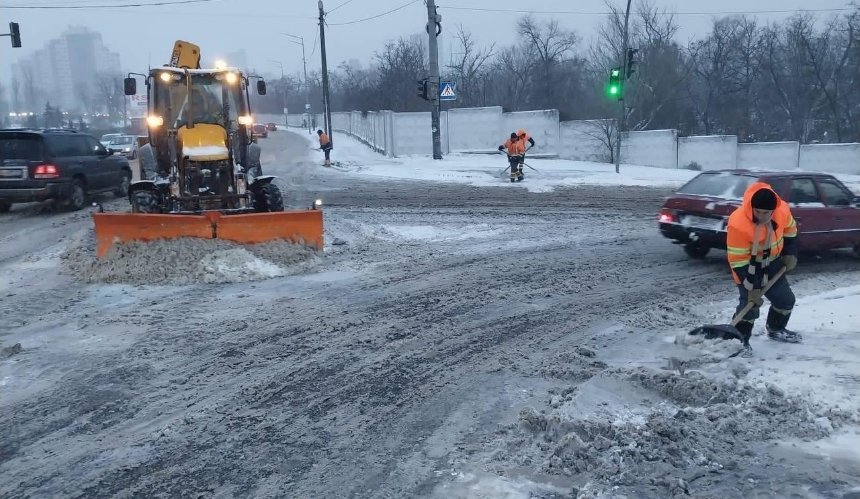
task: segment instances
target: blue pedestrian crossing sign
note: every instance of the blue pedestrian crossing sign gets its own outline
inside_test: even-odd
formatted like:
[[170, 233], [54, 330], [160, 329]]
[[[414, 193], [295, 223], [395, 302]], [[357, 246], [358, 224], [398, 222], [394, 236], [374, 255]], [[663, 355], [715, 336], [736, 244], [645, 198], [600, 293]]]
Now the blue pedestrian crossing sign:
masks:
[[439, 82], [439, 99], [442, 101], [456, 101], [456, 82]]

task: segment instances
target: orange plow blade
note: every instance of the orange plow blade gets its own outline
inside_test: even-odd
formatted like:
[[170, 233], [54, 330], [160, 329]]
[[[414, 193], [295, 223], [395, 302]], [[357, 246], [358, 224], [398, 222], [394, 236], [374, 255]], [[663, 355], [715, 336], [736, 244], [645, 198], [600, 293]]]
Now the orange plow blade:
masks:
[[322, 210], [298, 210], [281, 212], [224, 215], [219, 212], [210, 212], [200, 215], [109, 213], [93, 213], [98, 258], [104, 257], [113, 245], [134, 241], [148, 241], [189, 237], [229, 240], [241, 244], [254, 244], [277, 240], [287, 240], [321, 249], [323, 245], [323, 223]]

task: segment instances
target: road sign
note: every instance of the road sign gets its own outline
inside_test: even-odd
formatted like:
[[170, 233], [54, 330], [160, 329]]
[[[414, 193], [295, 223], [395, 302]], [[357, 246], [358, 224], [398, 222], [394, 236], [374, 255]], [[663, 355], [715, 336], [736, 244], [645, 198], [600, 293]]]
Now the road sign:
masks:
[[443, 101], [456, 101], [456, 82], [440, 82], [439, 87], [439, 99]]
[[312, 106], [308, 103], [305, 104], [305, 109], [306, 111], [310, 111], [311, 107]]

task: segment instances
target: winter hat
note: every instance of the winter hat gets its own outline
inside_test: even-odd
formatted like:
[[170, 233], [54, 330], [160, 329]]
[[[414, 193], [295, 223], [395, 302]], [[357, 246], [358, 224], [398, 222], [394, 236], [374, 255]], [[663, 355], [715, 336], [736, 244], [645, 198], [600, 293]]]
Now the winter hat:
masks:
[[753, 194], [751, 201], [752, 209], [771, 210], [775, 210], [777, 205], [777, 197], [770, 189], [762, 188]]

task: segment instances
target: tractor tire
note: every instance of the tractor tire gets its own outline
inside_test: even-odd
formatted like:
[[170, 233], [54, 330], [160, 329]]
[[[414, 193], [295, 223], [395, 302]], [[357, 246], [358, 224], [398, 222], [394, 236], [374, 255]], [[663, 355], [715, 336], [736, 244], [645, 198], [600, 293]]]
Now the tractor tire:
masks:
[[132, 213], [143, 213], [145, 214], [160, 213], [161, 211], [159, 204], [158, 197], [152, 192], [144, 190], [134, 192], [131, 197]]
[[255, 193], [255, 210], [258, 212], [277, 212], [284, 211], [284, 206], [282, 194], [277, 186], [271, 183], [267, 183], [260, 187]]
[[157, 165], [155, 156], [151, 144], [146, 144], [140, 148], [138, 157], [140, 180], [151, 180], [155, 175]]
[[688, 256], [694, 259], [704, 259], [710, 251], [710, 247], [699, 244], [692, 243], [684, 244], [684, 250]]
[[128, 193], [131, 181], [131, 173], [125, 170], [122, 174], [122, 178], [120, 183], [114, 193], [116, 197], [120, 198], [128, 196]]
[[78, 211], [82, 209], [86, 206], [86, 200], [87, 198], [85, 185], [83, 181], [77, 178], [72, 181], [72, 186], [67, 203], [68, 208], [74, 211]]

